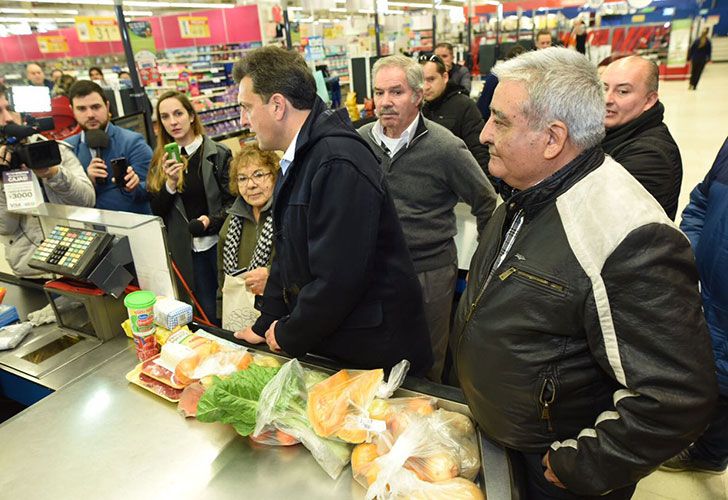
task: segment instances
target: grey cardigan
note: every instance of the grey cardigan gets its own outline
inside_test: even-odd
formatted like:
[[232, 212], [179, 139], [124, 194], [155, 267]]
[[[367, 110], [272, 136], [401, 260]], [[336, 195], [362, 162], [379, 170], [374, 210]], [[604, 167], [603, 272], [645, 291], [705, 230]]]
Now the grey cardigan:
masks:
[[415, 268], [418, 273], [443, 267], [457, 261], [457, 252], [453, 238], [457, 232], [454, 206], [461, 200], [470, 205], [472, 214], [476, 217], [479, 231], [484, 228], [495, 208], [497, 196], [479, 165], [462, 140], [453, 135], [450, 131], [420, 115], [416, 131], [408, 146], [400, 149], [391, 159], [384, 151], [373, 134], [373, 128], [376, 122], [364, 125], [358, 131], [380, 157], [385, 176], [394, 201]]

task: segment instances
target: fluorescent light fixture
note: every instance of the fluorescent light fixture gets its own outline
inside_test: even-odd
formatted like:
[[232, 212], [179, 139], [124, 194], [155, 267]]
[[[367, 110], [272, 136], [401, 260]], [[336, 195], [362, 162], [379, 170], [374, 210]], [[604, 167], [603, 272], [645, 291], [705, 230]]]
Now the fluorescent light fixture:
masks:
[[287, 9], [290, 11], [303, 11], [303, 7], [297, 6], [293, 6], [295, 7], [288, 7]]
[[[124, 6], [133, 7], [160, 8], [185, 9], [208, 9], [219, 8], [223, 9], [234, 8], [235, 4], [221, 3], [200, 3], [194, 2], [138, 1], [131, 0], [122, 2]], [[114, 6], [114, 0], [71, 0], [75, 4]], [[33, 0], [33, 3], [58, 4], [69, 4], [68, 0]], [[7, 0], [9, 2], [24, 3], [28, 0]]]
[[437, 4], [436, 9], [441, 10], [451, 10], [462, 11], [463, 7], [464, 6], [448, 5], [438, 5]]
[[372, 9], [359, 9], [358, 12], [364, 14], [373, 14], [376, 12]]
[[79, 10], [71, 9], [62, 9], [40, 8], [29, 9], [23, 8], [0, 8], [0, 13], [5, 14], [28, 14], [32, 13], [37, 14], [54, 14], [77, 15]]
[[131, 10], [127, 11], [124, 11], [125, 16], [138, 17], [151, 17], [154, 15], [152, 11], [136, 11]]

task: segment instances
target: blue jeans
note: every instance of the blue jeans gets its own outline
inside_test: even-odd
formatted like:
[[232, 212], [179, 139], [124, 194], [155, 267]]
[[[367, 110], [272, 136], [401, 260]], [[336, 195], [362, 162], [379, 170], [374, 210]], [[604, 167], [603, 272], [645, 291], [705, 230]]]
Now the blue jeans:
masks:
[[202, 252], [192, 252], [194, 284], [193, 291], [197, 300], [210, 321], [216, 325], [221, 324], [216, 314], [216, 297], [218, 284], [217, 279], [217, 244], [211, 248]]
[[725, 467], [728, 463], [728, 396], [721, 394], [718, 399], [713, 419], [704, 433], [690, 448], [690, 455], [695, 459], [712, 464], [719, 467]]

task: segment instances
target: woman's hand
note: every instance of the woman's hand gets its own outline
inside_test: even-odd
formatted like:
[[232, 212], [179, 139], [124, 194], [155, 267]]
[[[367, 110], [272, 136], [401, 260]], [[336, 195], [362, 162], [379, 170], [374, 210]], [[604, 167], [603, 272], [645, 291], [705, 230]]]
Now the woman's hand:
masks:
[[167, 186], [173, 191], [175, 191], [179, 182], [180, 177], [180, 173], [184, 167], [184, 164], [173, 159], [170, 159], [168, 153], [165, 153], [162, 159], [162, 164], [163, 170], [167, 179]]
[[264, 267], [254, 269], [243, 274], [243, 279], [246, 286], [246, 289], [255, 295], [262, 295], [269, 275], [269, 270], [265, 267]]
[[260, 344], [266, 341], [266, 338], [258, 335], [252, 330], [252, 327], [248, 327], [248, 328], [234, 333], [235, 338], [243, 340], [251, 344]]

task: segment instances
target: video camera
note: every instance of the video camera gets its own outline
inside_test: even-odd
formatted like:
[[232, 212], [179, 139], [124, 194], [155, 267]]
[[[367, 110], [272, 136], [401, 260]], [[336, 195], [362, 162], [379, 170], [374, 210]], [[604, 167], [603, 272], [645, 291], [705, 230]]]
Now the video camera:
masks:
[[10, 123], [0, 127], [0, 145], [6, 145], [6, 154], [11, 153], [10, 162], [0, 165], [0, 171], [18, 169], [23, 165], [31, 169], [42, 169], [61, 164], [61, 156], [58, 143], [52, 140], [48, 140], [24, 144], [20, 141], [41, 131], [54, 130], [53, 118], [45, 118], [37, 120], [29, 116], [26, 120], [27, 125], [21, 125]]
[[24, 165], [31, 169], [39, 169], [51, 167], [61, 163], [61, 157], [59, 147], [56, 141], [41, 141], [24, 144], [23, 140], [40, 132], [54, 129], [54, 123], [52, 118], [36, 118], [28, 113], [50, 111], [51, 107], [51, 101], [50, 90], [44, 86], [12, 86], [8, 96], [13, 110], [21, 114], [24, 124], [8, 123], [0, 128], [0, 145], [6, 145], [6, 152], [12, 155], [9, 164], [3, 160], [0, 171], [17, 169]]

